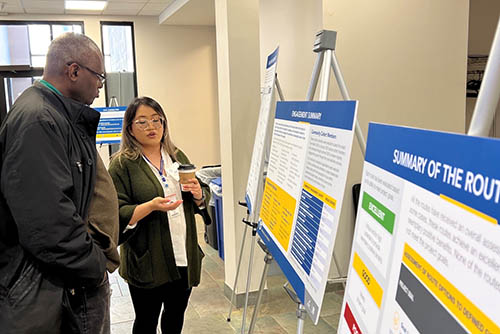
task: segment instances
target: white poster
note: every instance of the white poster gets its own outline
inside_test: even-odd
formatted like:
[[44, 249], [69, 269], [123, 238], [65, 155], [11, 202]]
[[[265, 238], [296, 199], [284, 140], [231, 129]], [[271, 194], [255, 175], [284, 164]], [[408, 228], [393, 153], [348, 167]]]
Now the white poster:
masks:
[[278, 102], [274, 124], [269, 165], [260, 213], [261, 228], [258, 232], [294, 289], [313, 321], [317, 324], [327, 281], [344, 192], [353, 139], [353, 130], [357, 106], [357, 101], [329, 101], [325, 102]]
[[475, 137], [378, 124], [370, 124], [367, 149], [348, 279], [339, 326], [339, 334], [380, 333], [387, 334], [426, 333], [500, 333], [500, 229], [498, 225], [500, 189], [500, 140]]
[[266, 148], [269, 143], [267, 136], [268, 127], [273, 99], [276, 70], [279, 48], [277, 48], [268, 56], [267, 61], [263, 91], [261, 97], [261, 103], [257, 128], [255, 138], [246, 191], [245, 198], [250, 214], [255, 214], [258, 210], [257, 205], [260, 200], [259, 196], [259, 186], [262, 187], [263, 177], [263, 161]]

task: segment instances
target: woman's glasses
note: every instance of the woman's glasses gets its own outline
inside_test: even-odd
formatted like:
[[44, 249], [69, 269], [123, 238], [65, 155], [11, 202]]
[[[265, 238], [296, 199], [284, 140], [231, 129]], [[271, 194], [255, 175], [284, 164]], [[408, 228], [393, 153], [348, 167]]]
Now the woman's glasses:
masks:
[[157, 129], [162, 127], [164, 119], [160, 117], [154, 117], [149, 120], [145, 118], [140, 118], [133, 122], [138, 128], [142, 130], [146, 130], [149, 126], [150, 124], [153, 128]]

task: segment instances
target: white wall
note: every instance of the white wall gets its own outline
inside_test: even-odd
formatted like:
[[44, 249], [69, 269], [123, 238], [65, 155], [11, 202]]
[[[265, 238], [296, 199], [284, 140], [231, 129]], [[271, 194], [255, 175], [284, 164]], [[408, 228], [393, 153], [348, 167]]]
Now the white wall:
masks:
[[[13, 20], [45, 20], [84, 21], [84, 32], [101, 47], [100, 21], [122, 21], [134, 22], [137, 81], [139, 95], [147, 95], [156, 99], [162, 106], [167, 114], [174, 143], [182, 149], [197, 166], [220, 163], [218, 106], [217, 101], [217, 84], [215, 38], [215, 27], [166, 26], [158, 24], [158, 18], [154, 17], [81, 16], [71, 15], [9, 15], [4, 19]], [[100, 98], [95, 101], [93, 106], [105, 106], [104, 90], [101, 90]]]
[[[244, 198], [259, 109], [259, 68], [259, 0], [234, 1], [230, 0], [215, 0], [215, 8], [217, 43], [217, 58], [219, 95], [221, 139], [221, 154], [222, 168], [225, 260], [225, 282], [227, 287], [239, 293], [244, 291], [246, 283], [245, 279], [239, 279], [238, 286], [234, 287], [234, 280], [245, 227], [240, 220], [246, 216], [245, 210], [236, 203]], [[257, 246], [257, 251], [253, 261], [250, 290], [257, 290], [258, 283], [264, 264], [262, 260], [263, 254]], [[242, 257], [240, 277], [247, 277], [250, 250], [248, 246], [251, 236], [247, 233], [247, 243]]]
[[500, 1], [494, 0], [471, 0], [470, 5], [469, 32], [469, 39], [468, 54], [481, 54], [485, 55], [489, 54], [496, 27], [499, 21], [500, 13]]
[[[260, 5], [261, 64], [278, 43], [281, 51], [278, 62], [279, 78], [286, 100], [303, 100], [306, 94], [316, 56], [312, 51], [315, 34], [322, 29], [338, 31], [336, 53], [351, 98], [359, 100], [358, 117], [366, 140], [368, 123], [372, 121], [450, 131], [463, 132], [465, 125], [465, 85], [467, 42], [468, 0], [426, 0], [415, 2], [392, 0], [373, 1], [367, 0], [323, 0], [311, 1], [261, 0]], [[352, 184], [360, 182], [363, 160], [359, 146], [355, 138], [339, 229], [337, 235], [335, 253], [340, 263], [341, 273], [346, 275], [354, 228], [354, 208], [352, 202]], [[329, 99], [342, 99], [332, 76]], [[338, 274], [332, 269], [329, 276], [334, 278]]]
[[316, 33], [322, 29], [322, 4], [320, 0], [305, 1], [301, 0], [260, 0], [260, 48], [261, 78], [264, 78], [265, 65], [267, 57], [279, 44], [280, 48], [277, 69], [279, 82], [286, 100], [304, 100], [307, 92], [316, 55], [312, 50]]
[[[429, 0], [411, 1], [389, 0], [323, 0], [323, 28], [337, 31], [337, 54], [351, 98], [359, 100], [358, 118], [366, 138], [368, 122], [372, 121], [463, 133], [465, 128], [465, 89], [469, 0]], [[352, 155], [340, 226], [338, 231], [335, 251], [341, 263], [342, 272], [346, 273], [350, 253], [354, 223], [354, 212], [351, 189], [352, 184], [360, 181], [363, 161], [358, 145], [355, 141]]]

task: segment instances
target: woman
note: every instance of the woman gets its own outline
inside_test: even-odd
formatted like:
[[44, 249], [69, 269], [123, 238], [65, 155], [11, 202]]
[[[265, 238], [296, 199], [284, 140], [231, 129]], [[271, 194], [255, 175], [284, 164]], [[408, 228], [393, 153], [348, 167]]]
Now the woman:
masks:
[[181, 333], [185, 312], [192, 287], [199, 284], [203, 254], [197, 243], [197, 235], [194, 213], [202, 213], [205, 198], [197, 178], [190, 179], [188, 184], [183, 185], [184, 191], [180, 189], [177, 168], [179, 164], [188, 164], [189, 160], [184, 153], [174, 146], [169, 135], [166, 117], [160, 105], [148, 96], [135, 99], [128, 107], [125, 113], [121, 148], [113, 158], [109, 170], [118, 194], [120, 220], [122, 245], [120, 255], [121, 259], [120, 274], [128, 283], [136, 316], [132, 333], [156, 333], [158, 318], [162, 305], [161, 327], [163, 333]]

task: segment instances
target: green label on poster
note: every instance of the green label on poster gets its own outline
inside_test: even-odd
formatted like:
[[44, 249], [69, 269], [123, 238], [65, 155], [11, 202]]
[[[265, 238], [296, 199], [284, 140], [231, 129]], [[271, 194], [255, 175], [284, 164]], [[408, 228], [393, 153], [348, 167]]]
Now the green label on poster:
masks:
[[392, 234], [393, 232], [395, 218], [395, 214], [388, 209], [383, 205], [375, 199], [365, 192], [363, 194], [362, 208], [365, 210], [377, 221], [390, 233]]

